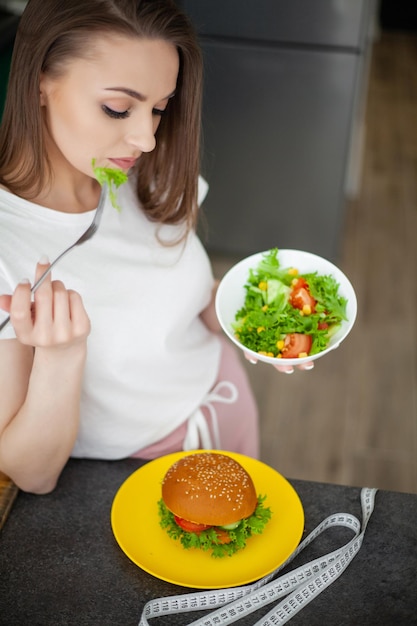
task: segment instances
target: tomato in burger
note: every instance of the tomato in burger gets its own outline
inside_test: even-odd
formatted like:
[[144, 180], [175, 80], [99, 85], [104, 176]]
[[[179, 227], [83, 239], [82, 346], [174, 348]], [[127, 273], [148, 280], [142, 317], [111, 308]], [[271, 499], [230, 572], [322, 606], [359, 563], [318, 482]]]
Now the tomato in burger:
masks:
[[164, 477], [162, 485], [162, 497], [159, 502], [159, 512], [161, 525], [173, 539], [179, 540], [184, 548], [198, 548], [211, 551], [212, 556], [218, 557], [229, 556], [246, 546], [247, 539], [253, 535], [261, 534], [271, 515], [271, 510], [263, 505], [265, 497], [257, 496], [252, 479], [240, 463], [225, 454], [214, 452], [201, 452], [185, 456], [171, 466]]

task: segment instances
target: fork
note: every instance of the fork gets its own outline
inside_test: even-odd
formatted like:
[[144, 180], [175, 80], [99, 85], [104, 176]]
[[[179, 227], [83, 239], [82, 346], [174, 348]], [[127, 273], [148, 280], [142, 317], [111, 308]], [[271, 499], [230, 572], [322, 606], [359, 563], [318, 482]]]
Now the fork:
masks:
[[[31, 293], [34, 293], [44, 281], [51, 271], [54, 266], [70, 251], [77, 246], [91, 239], [98, 229], [101, 219], [104, 207], [106, 195], [107, 187], [106, 183], [102, 183], [102, 187], [98, 205], [93, 219], [90, 225], [82, 235], [71, 245], [66, 249], [54, 260], [40, 277], [34, 284], [31, 289]], [[10, 315], [0, 324], [0, 333], [10, 320]]]

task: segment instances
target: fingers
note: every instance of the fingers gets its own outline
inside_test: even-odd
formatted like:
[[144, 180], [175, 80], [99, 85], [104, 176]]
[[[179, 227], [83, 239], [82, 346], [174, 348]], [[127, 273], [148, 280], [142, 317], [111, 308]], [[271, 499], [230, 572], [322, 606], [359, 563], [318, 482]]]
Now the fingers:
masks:
[[0, 309], [4, 311], [9, 312], [10, 310], [12, 296], [8, 295], [0, 295]]
[[[50, 265], [49, 259], [46, 255], [42, 255], [37, 264], [35, 272], [35, 282], [37, 282], [43, 275]], [[44, 282], [51, 283], [51, 278], [50, 273], [49, 275], [45, 277]], [[39, 289], [43, 285], [40, 285]]]
[[[68, 293], [64, 285], [61, 281], [50, 281], [48, 286], [48, 293], [41, 292], [38, 296], [35, 293], [35, 320], [37, 328], [43, 338], [44, 345], [57, 344], [65, 344], [71, 341], [72, 337], [72, 328], [70, 316], [70, 309]], [[39, 291], [44, 284], [37, 290]]]
[[72, 322], [74, 334], [78, 337], [86, 337], [90, 333], [91, 327], [90, 321], [83, 304], [80, 294], [70, 289], [68, 292], [69, 301], [70, 315]]
[[[282, 373], [291, 374], [295, 371], [293, 365], [286, 365], [282, 364], [285, 359], [279, 360], [279, 365], [272, 365], [276, 370]], [[310, 361], [296, 366], [298, 370], [304, 371], [308, 371], [314, 368], [314, 361]], [[251, 354], [244, 352], [244, 356], [250, 363], [255, 364], [258, 362], [258, 359]]]
[[[10, 314], [17, 338], [23, 343], [37, 347], [50, 347], [65, 346], [84, 338], [90, 333], [90, 323], [82, 302], [80, 295], [72, 290], [67, 290], [62, 281], [52, 280], [49, 274], [34, 293], [34, 302], [31, 301], [31, 293], [29, 281], [22, 281], [16, 289], [11, 301]], [[38, 280], [49, 266], [49, 261], [43, 257], [36, 266], [35, 280]]]
[[274, 368], [278, 371], [282, 373], [288, 374], [292, 374], [294, 372], [294, 368], [292, 366], [274, 365]]
[[314, 367], [314, 362], [312, 361], [308, 362], [307, 362], [298, 366], [298, 370], [299, 369], [303, 371], [309, 371], [313, 369]]
[[[274, 365], [275, 369], [280, 372], [288, 374], [292, 374], [295, 370], [293, 366], [289, 365]], [[313, 369], [314, 367], [314, 361], [310, 361], [296, 366], [296, 370], [297, 369], [301, 371], [308, 371]]]
[[[295, 370], [293, 366], [287, 365], [288, 366], [281, 365], [278, 365], [274, 366], [277, 371], [288, 374], [292, 374]], [[296, 370], [297, 369], [301, 371], [308, 371], [314, 368], [314, 363], [315, 362], [311, 361], [296, 366]]]
[[[35, 318], [38, 329], [43, 329], [43, 332], [47, 333], [49, 325], [50, 326], [54, 317], [54, 298], [53, 293], [56, 289], [56, 284], [53, 289], [51, 275], [49, 274], [37, 289], [34, 294], [35, 310]], [[43, 255], [37, 264], [35, 274], [35, 282], [37, 282], [48, 268], [49, 266], [49, 259]]]
[[31, 330], [32, 326], [31, 300], [30, 281], [27, 279], [23, 279], [16, 288], [10, 304], [10, 315], [12, 323], [16, 332], [25, 335]]

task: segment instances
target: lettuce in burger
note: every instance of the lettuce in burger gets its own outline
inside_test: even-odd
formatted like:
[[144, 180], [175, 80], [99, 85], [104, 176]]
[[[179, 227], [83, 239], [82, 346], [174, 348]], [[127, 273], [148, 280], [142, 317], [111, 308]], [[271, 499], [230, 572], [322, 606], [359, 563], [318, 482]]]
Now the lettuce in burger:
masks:
[[198, 548], [211, 551], [213, 557], [230, 556], [246, 546], [247, 539], [254, 535], [261, 534], [271, 515], [270, 509], [264, 506], [265, 496], [257, 496], [252, 479], [240, 463], [225, 454], [214, 452], [202, 452], [185, 456], [171, 466], [168, 470], [162, 482], [162, 497], [159, 502], [160, 523], [172, 539], [179, 540], [184, 548]]

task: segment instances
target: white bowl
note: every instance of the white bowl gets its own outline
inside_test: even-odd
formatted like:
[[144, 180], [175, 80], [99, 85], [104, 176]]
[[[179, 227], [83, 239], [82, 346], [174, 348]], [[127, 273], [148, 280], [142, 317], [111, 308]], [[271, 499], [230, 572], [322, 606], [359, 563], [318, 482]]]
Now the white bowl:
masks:
[[284, 366], [294, 366], [318, 359], [339, 346], [349, 333], [353, 326], [357, 312], [357, 302], [354, 290], [350, 282], [340, 269], [327, 260], [309, 252], [294, 250], [279, 250], [278, 257], [281, 268], [292, 267], [297, 268], [300, 274], [316, 272], [320, 275], [332, 275], [339, 285], [339, 294], [347, 300], [346, 314], [347, 320], [343, 321], [337, 332], [332, 336], [326, 349], [316, 354], [305, 357], [290, 359], [279, 359], [259, 354], [246, 347], [235, 337], [233, 328], [236, 312], [243, 306], [246, 293], [245, 286], [249, 276], [249, 269], [256, 269], [265, 254], [270, 251], [258, 253], [244, 259], [231, 268], [222, 279], [218, 288], [215, 303], [217, 316], [224, 331], [231, 340], [251, 358], [277, 365], [278, 360]]

